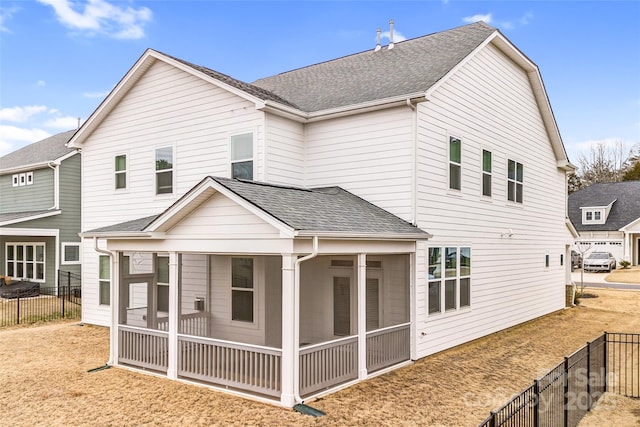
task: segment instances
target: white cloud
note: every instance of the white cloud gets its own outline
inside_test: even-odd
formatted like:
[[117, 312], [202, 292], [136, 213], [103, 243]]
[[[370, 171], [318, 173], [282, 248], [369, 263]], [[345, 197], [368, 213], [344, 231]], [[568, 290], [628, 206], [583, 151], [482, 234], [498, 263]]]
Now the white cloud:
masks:
[[488, 24], [491, 24], [492, 20], [492, 13], [487, 13], [489, 14], [477, 14], [472, 16], [466, 17], [463, 18], [463, 22], [470, 23], [474, 23], [479, 21], [483, 21]]
[[[403, 34], [398, 31], [394, 29], [393, 37], [394, 39], [394, 43], [399, 42], [401, 42], [406, 40], [406, 38]], [[386, 39], [390, 40], [390, 31], [385, 31], [381, 33], [381, 39]]]
[[27, 106], [23, 107], [17, 106], [18, 107], [6, 108], [0, 109], [0, 120], [5, 121], [22, 123], [27, 122], [30, 118], [43, 112], [47, 111], [47, 106]]
[[22, 147], [31, 143], [39, 141], [52, 135], [53, 134], [43, 129], [35, 128], [24, 128], [13, 126], [0, 124], [0, 156], [3, 156]]
[[24, 146], [41, 140], [59, 132], [77, 128], [78, 124], [78, 118], [71, 116], [62, 114], [59, 110], [42, 105], [36, 105], [34, 106], [18, 106], [0, 109], [0, 156], [16, 150]]
[[16, 13], [19, 9], [16, 7], [3, 7], [1, 8], [0, 9], [0, 32], [4, 32], [11, 33], [10, 29], [6, 26], [7, 21], [11, 19], [14, 13]]
[[36, 83], [36, 87], [44, 87], [46, 86], [46, 82], [43, 80], [38, 80]]
[[93, 99], [97, 99], [106, 97], [110, 92], [111, 91], [105, 91], [103, 92], [87, 92], [83, 93], [83, 97]]
[[139, 39], [145, 37], [144, 27], [152, 18], [152, 11], [146, 7], [134, 8], [129, 6], [123, 7], [115, 5], [105, 0], [90, 0], [82, 3], [69, 0], [37, 0], [41, 3], [53, 7], [59, 22], [72, 30], [79, 31], [86, 35], [102, 34], [117, 39]]

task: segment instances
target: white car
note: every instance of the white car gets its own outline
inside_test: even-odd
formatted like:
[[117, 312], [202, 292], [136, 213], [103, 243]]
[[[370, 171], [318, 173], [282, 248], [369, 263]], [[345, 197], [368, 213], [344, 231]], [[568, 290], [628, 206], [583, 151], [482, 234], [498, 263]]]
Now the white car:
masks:
[[583, 260], [584, 271], [605, 271], [610, 272], [611, 270], [616, 268], [616, 259], [611, 253], [607, 252], [592, 252], [588, 257]]

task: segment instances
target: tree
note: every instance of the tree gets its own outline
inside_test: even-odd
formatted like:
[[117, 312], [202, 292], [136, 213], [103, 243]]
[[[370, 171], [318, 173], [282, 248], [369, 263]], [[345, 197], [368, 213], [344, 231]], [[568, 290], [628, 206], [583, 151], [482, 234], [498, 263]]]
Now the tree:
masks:
[[604, 142], [599, 142], [592, 145], [588, 157], [583, 154], [579, 155], [579, 176], [582, 186], [588, 186], [595, 183], [620, 182], [633, 154], [633, 150], [627, 149], [626, 145], [622, 140], [618, 140], [609, 145]]
[[575, 173], [571, 173], [568, 177], [568, 194], [570, 194], [574, 192], [583, 188], [583, 184], [579, 176]]
[[625, 181], [640, 180], [640, 159], [636, 160], [632, 165], [627, 168], [622, 178], [623, 181]]

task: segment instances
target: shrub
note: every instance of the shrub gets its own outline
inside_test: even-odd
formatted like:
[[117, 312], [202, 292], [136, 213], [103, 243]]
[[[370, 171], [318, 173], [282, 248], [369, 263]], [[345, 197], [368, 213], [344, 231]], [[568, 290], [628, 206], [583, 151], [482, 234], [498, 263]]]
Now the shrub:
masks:
[[619, 262], [620, 266], [624, 269], [628, 268], [631, 264], [630, 262], [626, 260], [623, 260]]

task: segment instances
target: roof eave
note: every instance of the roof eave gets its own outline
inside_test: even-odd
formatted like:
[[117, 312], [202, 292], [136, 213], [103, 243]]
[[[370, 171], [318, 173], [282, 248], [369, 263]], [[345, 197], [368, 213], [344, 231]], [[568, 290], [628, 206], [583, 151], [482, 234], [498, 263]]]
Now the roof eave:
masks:
[[79, 233], [79, 236], [83, 238], [91, 238], [116, 239], [145, 238], [159, 237], [157, 233], [146, 232], [142, 232], [134, 231], [136, 232], [116, 231], [88, 231]]
[[13, 168], [0, 169], [0, 175], [22, 172], [48, 167], [53, 164], [54, 165], [59, 165], [63, 161], [69, 158], [78, 153], [78, 151], [74, 150], [62, 156], [52, 160], [48, 160], [40, 162], [12, 167]]
[[63, 212], [59, 209], [57, 210], [51, 210], [50, 212], [37, 214], [27, 217], [23, 217], [5, 221], [0, 223], [0, 227], [30, 221], [49, 217], [59, 215]]
[[425, 101], [426, 96], [424, 91], [414, 93], [406, 94], [354, 104], [311, 112], [306, 112], [272, 101], [264, 101], [256, 104], [256, 109], [288, 118], [303, 123], [309, 123], [357, 114], [390, 108], [407, 105], [407, 102], [413, 104]]
[[294, 237], [313, 237], [328, 238], [342, 240], [401, 240], [405, 241], [428, 240], [434, 236], [426, 232], [422, 233], [367, 233], [342, 231], [344, 232], [336, 231], [302, 230], [298, 230], [294, 233]]

